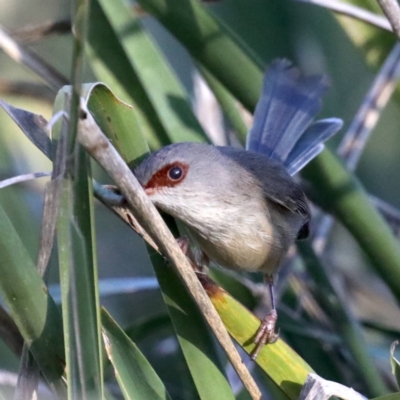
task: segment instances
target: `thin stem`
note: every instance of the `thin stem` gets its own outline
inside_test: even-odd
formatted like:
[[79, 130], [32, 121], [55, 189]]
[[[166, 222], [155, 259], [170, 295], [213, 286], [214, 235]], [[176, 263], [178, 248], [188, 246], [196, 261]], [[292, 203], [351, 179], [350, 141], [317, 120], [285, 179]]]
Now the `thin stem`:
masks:
[[381, 199], [374, 196], [370, 196], [371, 201], [384, 217], [387, 222], [392, 228], [396, 232], [394, 233], [398, 235], [400, 231], [400, 210], [399, 210]]
[[54, 101], [54, 92], [46, 85], [41, 83], [37, 83], [24, 81], [11, 81], [4, 79], [0, 79], [0, 94], [7, 94], [23, 96], [28, 96], [32, 97], [36, 99], [42, 100], [52, 104]]
[[357, 321], [352, 316], [346, 303], [339, 295], [326, 272], [326, 266], [321, 264], [321, 260], [315, 253], [311, 245], [304, 241], [298, 243], [298, 248], [307, 269], [314, 278], [318, 286], [318, 292], [325, 294], [319, 298], [328, 314], [330, 315], [348, 348], [352, 354], [357, 365], [361, 376], [372, 394], [377, 396], [385, 393], [387, 389], [368, 353], [361, 328]]
[[393, 30], [400, 39], [400, 7], [397, 1], [398, 0], [378, 0], [378, 2], [384, 13], [388, 19], [391, 25]]
[[73, 18], [74, 22], [74, 37], [73, 60], [73, 65], [71, 73], [72, 94], [70, 104], [70, 109], [68, 137], [68, 154], [72, 154], [75, 147], [75, 139], [76, 139], [80, 108], [79, 104], [80, 100], [84, 60], [84, 47], [88, 29], [88, 19], [90, 4], [90, 0], [81, 0], [76, 2]]
[[7, 179], [0, 181], [0, 189], [19, 183], [43, 177], [47, 177], [51, 175], [51, 172], [39, 172], [37, 173], [32, 173], [20, 175]]
[[62, 19], [64, 20], [47, 21], [37, 25], [20, 28], [11, 32], [12, 37], [16, 40], [20, 42], [27, 43], [31, 43], [52, 35], [59, 34], [67, 34], [71, 33], [71, 19]]
[[16, 62], [25, 66], [34, 72], [55, 92], [57, 92], [62, 86], [67, 84], [68, 80], [58, 72], [51, 66], [37, 55], [23, 47], [23, 46], [19, 44], [7, 34], [0, 24], [0, 48], [12, 59]]
[[353, 5], [341, 1], [333, 0], [296, 0], [298, 1], [318, 5], [325, 8], [346, 16], [354, 18], [372, 25], [385, 30], [393, 31], [392, 27], [388, 20], [384, 17], [373, 13], [369, 11]]
[[[380, 117], [383, 110], [389, 101], [396, 87], [397, 82], [400, 76], [400, 44], [397, 43], [392, 50], [376, 77], [370, 89], [364, 99], [349, 128], [343, 138], [338, 148], [338, 153], [344, 158], [346, 167], [351, 171], [354, 171], [360, 159], [367, 142]], [[322, 218], [314, 236], [313, 243], [315, 250], [319, 254], [323, 253], [326, 245], [329, 234], [333, 225], [332, 217], [326, 216]]]
[[400, 44], [396, 43], [376, 77], [370, 89], [364, 99], [349, 128], [343, 138], [338, 148], [338, 153], [345, 161], [346, 166], [349, 170], [354, 171], [358, 163], [367, 142], [380, 117], [383, 110], [389, 101], [395, 89], [400, 76]]
[[352, 234], [370, 260], [377, 273], [379, 273], [400, 303], [400, 282], [398, 278], [400, 271], [400, 245], [387, 224], [372, 204], [367, 194], [358, 181], [340, 162], [332, 153], [325, 151], [304, 168], [302, 175], [312, 183], [311, 187], [306, 189], [308, 196], [320, 206], [337, 217], [347, 228]]

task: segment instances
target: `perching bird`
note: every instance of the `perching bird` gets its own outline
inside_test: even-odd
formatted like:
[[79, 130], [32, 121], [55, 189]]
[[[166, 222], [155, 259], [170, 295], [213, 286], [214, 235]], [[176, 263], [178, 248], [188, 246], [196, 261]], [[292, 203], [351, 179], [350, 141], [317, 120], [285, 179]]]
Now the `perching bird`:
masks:
[[310, 209], [303, 191], [292, 177], [324, 148], [323, 143], [341, 128], [343, 121], [334, 118], [311, 122], [321, 107], [321, 99], [328, 86], [327, 77], [320, 75], [305, 77], [285, 59], [273, 62], [265, 76], [262, 93], [254, 115], [254, 124], [248, 135], [246, 150], [231, 147], [194, 143], [180, 143], [167, 146], [152, 154], [135, 169], [134, 173], [156, 207], [183, 222], [187, 228], [192, 239], [208, 259], [223, 267], [231, 269], [263, 273], [271, 289], [272, 310], [266, 317], [261, 325], [255, 340], [257, 344], [253, 357], [254, 359], [262, 345], [276, 340], [275, 325], [277, 317], [272, 289], [275, 275], [290, 246], [298, 239], [307, 238], [309, 230]]

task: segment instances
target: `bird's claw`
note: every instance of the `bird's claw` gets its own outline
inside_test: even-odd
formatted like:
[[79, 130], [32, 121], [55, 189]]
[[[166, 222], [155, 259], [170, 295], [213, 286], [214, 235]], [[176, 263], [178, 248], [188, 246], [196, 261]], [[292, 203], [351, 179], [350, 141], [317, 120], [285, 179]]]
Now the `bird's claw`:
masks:
[[269, 313], [268, 313], [262, 322], [257, 332], [254, 342], [256, 345], [251, 355], [251, 359], [254, 360], [256, 359], [262, 347], [267, 344], [273, 344], [278, 340], [279, 336], [279, 332], [275, 332], [275, 328], [277, 319], [277, 314], [276, 310], [273, 310]]

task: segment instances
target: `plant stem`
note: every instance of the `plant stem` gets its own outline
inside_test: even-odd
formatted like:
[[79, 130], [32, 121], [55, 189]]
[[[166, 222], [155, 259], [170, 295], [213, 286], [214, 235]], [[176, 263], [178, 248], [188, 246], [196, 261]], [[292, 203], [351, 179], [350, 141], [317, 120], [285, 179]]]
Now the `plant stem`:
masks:
[[303, 177], [309, 180], [317, 190], [308, 190], [308, 196], [324, 209], [337, 217], [355, 238], [368, 257], [376, 271], [386, 283], [400, 303], [400, 258], [400, 246], [389, 227], [370, 201], [367, 194], [355, 177], [349, 173], [338, 159], [330, 151], [324, 151], [305, 168], [302, 173]]

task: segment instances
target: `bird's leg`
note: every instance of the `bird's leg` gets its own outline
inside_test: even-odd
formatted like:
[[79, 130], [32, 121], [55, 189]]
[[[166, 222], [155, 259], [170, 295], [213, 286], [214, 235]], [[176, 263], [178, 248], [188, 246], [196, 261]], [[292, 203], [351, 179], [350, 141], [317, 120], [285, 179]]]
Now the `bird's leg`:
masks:
[[275, 303], [274, 290], [274, 279], [272, 275], [265, 275], [265, 281], [269, 287], [271, 303], [272, 310], [267, 314], [261, 323], [256, 335], [254, 342], [256, 345], [251, 357], [254, 361], [256, 359], [262, 347], [266, 344], [271, 344], [276, 342], [279, 336], [279, 332], [277, 333], [275, 332], [275, 328], [277, 320], [277, 315]]

